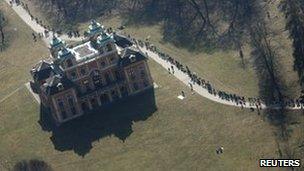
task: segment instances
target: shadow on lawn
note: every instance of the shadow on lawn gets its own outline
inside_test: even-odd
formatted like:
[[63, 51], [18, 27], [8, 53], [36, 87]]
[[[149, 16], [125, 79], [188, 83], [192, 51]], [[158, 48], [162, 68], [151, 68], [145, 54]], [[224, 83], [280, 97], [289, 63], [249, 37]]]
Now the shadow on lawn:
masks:
[[145, 92], [130, 97], [98, 110], [93, 111], [77, 119], [57, 127], [52, 122], [48, 111], [41, 106], [41, 114], [39, 122], [43, 130], [52, 132], [51, 141], [53, 142], [55, 149], [60, 151], [73, 150], [79, 155], [83, 156], [87, 154], [92, 147], [91, 143], [104, 137], [113, 135], [124, 141], [131, 135], [133, 122], [146, 120], [157, 110], [155, 102], [154, 90], [152, 89]]

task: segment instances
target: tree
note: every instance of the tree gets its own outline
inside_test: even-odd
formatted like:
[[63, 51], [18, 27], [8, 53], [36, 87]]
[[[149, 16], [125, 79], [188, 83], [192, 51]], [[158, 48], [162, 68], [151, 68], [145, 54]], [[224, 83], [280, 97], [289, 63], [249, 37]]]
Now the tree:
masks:
[[293, 42], [293, 48], [294, 66], [294, 70], [298, 72], [299, 80], [303, 90], [304, 82], [304, 36], [304, 19], [303, 8], [304, 6], [303, 1], [293, 0], [283, 0], [281, 6], [282, 6], [282, 10], [285, 12], [285, 16], [287, 20], [286, 27], [287, 30], [289, 30], [290, 37], [292, 38]]
[[13, 169], [13, 171], [53, 171], [53, 169], [44, 161], [39, 160], [35, 159], [33, 159], [28, 161], [24, 160], [19, 162], [15, 164], [15, 165]]
[[0, 10], [0, 51], [2, 51], [4, 49], [5, 45], [5, 36], [4, 32], [5, 20], [4, 16]]

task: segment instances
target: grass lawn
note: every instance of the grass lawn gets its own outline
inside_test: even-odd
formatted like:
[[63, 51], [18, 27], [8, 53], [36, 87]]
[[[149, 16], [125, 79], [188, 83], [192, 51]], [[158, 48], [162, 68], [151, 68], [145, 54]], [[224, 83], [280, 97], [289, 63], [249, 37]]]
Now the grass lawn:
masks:
[[[199, 75], [209, 81], [218, 89], [246, 96], [259, 96], [259, 90], [257, 75], [252, 63], [252, 59], [250, 55], [251, 49], [250, 45], [246, 44], [244, 46], [244, 53], [246, 68], [242, 69], [241, 60], [238, 51], [228, 50], [225, 51], [219, 50], [213, 53], [195, 52], [191, 52], [183, 48], [180, 48], [162, 40], [162, 25], [143, 25], [139, 24], [137, 25], [128, 25], [124, 31], [126, 33], [138, 38], [144, 39], [150, 36], [150, 41], [163, 51], [173, 56], [184, 64], [188, 66]], [[275, 33], [273, 37], [272, 42], [278, 54], [277, 61], [279, 65], [280, 77], [286, 87], [285, 92], [286, 96], [298, 97], [300, 90], [297, 73], [293, 71], [293, 63], [291, 43], [290, 39], [288, 37], [288, 32], [285, 31], [285, 20], [283, 14], [278, 9], [279, 0], [272, 3], [268, 3], [268, 8], [271, 18], [267, 22], [271, 30]], [[116, 28], [125, 22], [121, 17], [117, 16], [115, 17], [108, 17], [98, 20], [104, 23], [104, 26]], [[33, 1], [29, 0], [25, 0], [34, 16], [38, 16], [46, 23], [48, 16], [40, 12], [40, 7]], [[78, 28], [82, 31], [87, 29], [88, 23], [80, 23]]]
[[0, 101], [5, 97], [18, 88], [24, 84], [30, 77], [29, 72], [32, 66], [36, 63], [43, 57], [48, 57], [48, 51], [45, 47], [43, 41], [34, 42], [32, 38], [32, 32], [30, 28], [18, 17], [4, 1], [0, 1], [0, 9], [4, 14], [7, 19], [8, 23], [4, 30], [4, 31], [9, 43], [9, 47], [2, 52], [0, 52]]
[[[180, 82], [153, 61], [148, 61], [154, 81], [160, 86], [155, 91], [152, 100], [154, 99], [157, 107], [156, 111], [145, 108], [151, 97], [144, 94], [115, 106], [111, 109], [85, 117], [82, 123], [78, 121], [79, 125], [71, 124], [62, 128], [63, 132], [55, 131], [51, 132], [43, 130], [39, 123], [40, 117], [40, 107], [34, 100], [32, 96], [24, 86], [0, 103], [0, 170], [11, 168], [15, 162], [25, 159], [43, 159], [56, 170], [80, 170], [208, 170], [258, 170], [258, 158], [277, 158], [279, 154], [274, 134], [275, 128], [271, 126], [255, 113], [233, 107], [229, 107], [211, 102], [196, 94], [192, 95], [186, 86]], [[47, 55], [47, 51], [42, 42], [33, 43], [31, 37], [31, 30], [1, 1], [1, 8], [10, 21], [7, 28], [10, 38], [11, 46], [4, 52], [0, 54], [0, 64], [5, 66], [1, 72], [1, 98], [5, 96], [24, 84], [30, 76], [28, 72], [32, 65], [43, 56]], [[303, 136], [302, 125], [296, 123], [293, 127], [295, 141], [299, 137]], [[181, 90], [185, 91], [187, 98], [182, 101], [176, 98]], [[219, 146], [224, 146], [224, 152], [221, 156], [216, 154], [215, 149]]]
[[280, 77], [286, 87], [285, 92], [286, 95], [293, 97], [299, 97], [301, 90], [300, 83], [299, 85], [297, 72], [293, 71], [294, 59], [292, 55], [293, 52], [292, 41], [289, 37], [289, 34], [288, 29], [286, 32], [285, 26], [286, 21], [284, 13], [279, 11], [278, 7], [280, 3], [280, 1], [273, 1], [272, 5], [269, 5], [268, 10], [270, 14], [271, 19], [268, 19], [268, 27], [273, 31], [272, 44], [272, 45], [276, 47], [275, 49], [277, 54], [277, 58], [276, 61], [278, 62], [280, 74]]
[[[238, 51], [230, 50], [219, 50], [210, 54], [211, 53], [197, 52], [191, 52], [183, 48], [175, 46], [168, 42], [164, 42], [162, 38], [162, 24], [148, 25], [140, 24], [136, 25], [127, 25], [123, 32], [137, 38], [144, 40], [148, 37], [150, 41], [158, 47], [158, 48], [174, 57], [179, 61], [188, 66], [199, 75], [212, 83], [216, 88], [230, 92], [246, 96], [259, 96], [259, 90], [257, 74], [253, 65], [253, 59], [250, 54], [252, 50], [250, 44], [244, 44], [244, 55], [246, 66], [244, 70], [242, 66]], [[298, 97], [300, 90], [297, 73], [293, 69], [293, 62], [291, 41], [288, 36], [288, 31], [285, 31], [285, 22], [284, 14], [278, 10], [279, 1], [275, 1], [274, 3], [269, 3], [268, 8], [271, 18], [266, 21], [270, 30], [272, 31], [272, 37], [271, 42], [277, 54], [275, 61], [278, 63], [279, 78], [285, 86], [284, 88], [285, 95], [292, 97]], [[105, 17], [97, 20], [103, 23], [107, 27], [111, 27], [116, 28], [120, 26], [125, 22], [124, 19], [119, 16], [113, 17]], [[88, 23], [82, 23], [80, 26], [80, 30], [86, 30], [88, 26]]]
[[[38, 123], [40, 110], [38, 105], [34, 101], [31, 95], [26, 89], [22, 89], [5, 101], [0, 104], [0, 134], [3, 138], [0, 142], [0, 159], [9, 161], [7, 165], [11, 166], [15, 162], [22, 159], [36, 158], [46, 160], [55, 170], [140, 170], [144, 169], [153, 170], [201, 170], [205, 169], [212, 170], [233, 170], [237, 165], [239, 170], [258, 170], [257, 163], [259, 158], [277, 157], [276, 145], [272, 127], [266, 122], [262, 121], [260, 116], [249, 111], [221, 105], [208, 101], [197, 95], [191, 95], [189, 91], [184, 85], [167, 73], [155, 63], [150, 61], [150, 66], [153, 77], [159, 87], [155, 92], [157, 111], [145, 118], [131, 123], [128, 119], [106, 122], [100, 122], [106, 126], [97, 130], [95, 126], [86, 129], [87, 135], [78, 128], [74, 129], [77, 133], [71, 133], [78, 136], [78, 141], [84, 141], [88, 146], [82, 147], [88, 149], [84, 156], [79, 155], [80, 143], [67, 142], [69, 139], [60, 138], [54, 133], [43, 131]], [[141, 110], [135, 110], [143, 99], [140, 97], [129, 102], [124, 102], [114, 110], [108, 110], [107, 115], [111, 116], [136, 111], [138, 116], [145, 115]], [[176, 98], [180, 90], [185, 90], [187, 97], [182, 101]], [[225, 150], [222, 155], [216, 155], [215, 148], [220, 145], [224, 145]], [[95, 137], [92, 143], [88, 137], [94, 137], [91, 133], [97, 134], [101, 138]], [[119, 133], [126, 131], [123, 142]], [[115, 131], [108, 131], [109, 127]], [[129, 114], [123, 118], [129, 118]]]
[[[195, 72], [203, 78], [210, 81], [214, 85], [219, 89], [231, 92], [249, 96], [258, 96], [258, 79], [253, 68], [251, 64], [249, 52], [249, 47], [246, 47], [245, 56], [244, 56], [246, 63], [247, 67], [243, 69], [241, 64], [241, 60], [239, 56], [237, 51], [228, 50], [226, 51], [219, 50], [211, 54], [202, 52], [191, 52], [183, 48], [177, 47], [168, 42], [164, 42], [162, 38], [162, 29], [161, 24], [157, 25], [128, 25], [123, 31], [127, 34], [143, 40], [149, 36], [151, 42], [163, 51], [171, 55], [184, 64], [190, 67]], [[116, 28], [124, 22], [122, 18], [118, 16], [114, 17], [99, 19], [105, 26], [110, 27]], [[87, 29], [88, 23], [80, 24], [80, 29], [83, 30]]]

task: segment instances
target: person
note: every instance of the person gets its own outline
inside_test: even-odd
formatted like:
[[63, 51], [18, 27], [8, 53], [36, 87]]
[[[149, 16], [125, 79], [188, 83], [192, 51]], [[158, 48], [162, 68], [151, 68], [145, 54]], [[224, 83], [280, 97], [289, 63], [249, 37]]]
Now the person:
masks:
[[168, 70], [169, 74], [171, 74], [170, 69], [168, 66]]
[[181, 91], [182, 96], [185, 97], [185, 95], [184, 91]]
[[222, 154], [224, 149], [222, 145], [220, 148], [219, 146], [216, 150], [217, 155], [218, 154]]
[[258, 115], [260, 115], [260, 110], [258, 106], [256, 104], [256, 107]]
[[191, 91], [193, 91], [193, 87], [192, 83], [189, 83], [189, 84]]

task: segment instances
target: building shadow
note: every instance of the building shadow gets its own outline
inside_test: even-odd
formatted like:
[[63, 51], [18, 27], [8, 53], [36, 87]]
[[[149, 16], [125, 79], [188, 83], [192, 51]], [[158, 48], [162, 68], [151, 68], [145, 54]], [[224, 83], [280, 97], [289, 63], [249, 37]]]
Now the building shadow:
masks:
[[41, 107], [40, 120], [38, 121], [44, 131], [52, 132], [52, 136], [50, 138], [53, 143], [56, 150], [63, 151], [72, 150], [79, 155], [84, 156], [89, 152], [92, 147], [92, 142], [93, 142], [107, 136], [115, 136], [124, 142], [133, 132], [132, 127], [133, 122], [139, 121], [143, 121], [149, 118], [157, 109], [155, 102], [155, 97], [153, 88], [146, 91], [126, 98], [122, 100], [101, 108], [90, 112], [76, 119], [66, 123], [58, 127], [56, 127], [50, 116], [49, 111], [42, 106]]

